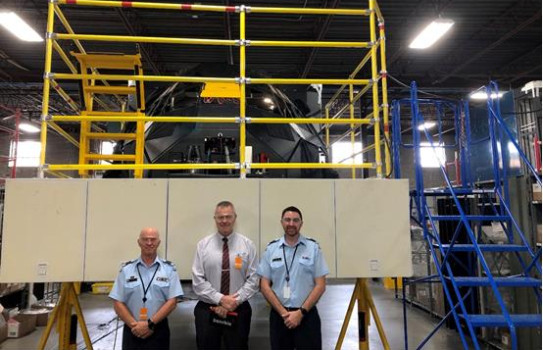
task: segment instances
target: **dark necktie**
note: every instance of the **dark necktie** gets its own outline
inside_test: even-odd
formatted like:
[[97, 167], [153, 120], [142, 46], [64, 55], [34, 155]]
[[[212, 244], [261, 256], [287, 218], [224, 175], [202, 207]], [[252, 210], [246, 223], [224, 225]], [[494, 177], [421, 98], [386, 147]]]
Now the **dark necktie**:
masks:
[[229, 295], [230, 281], [229, 257], [228, 238], [225, 237], [221, 240], [223, 240], [223, 251], [222, 262], [221, 283], [221, 287], [220, 292], [225, 295]]

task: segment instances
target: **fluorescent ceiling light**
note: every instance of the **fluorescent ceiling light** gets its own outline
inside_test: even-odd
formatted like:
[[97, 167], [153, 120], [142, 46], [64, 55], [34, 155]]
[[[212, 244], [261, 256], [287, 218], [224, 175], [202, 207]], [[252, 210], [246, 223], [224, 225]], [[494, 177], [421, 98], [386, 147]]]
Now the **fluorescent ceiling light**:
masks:
[[39, 42], [43, 41], [42, 37], [31, 27], [22, 19], [18, 15], [13, 12], [0, 12], [0, 24], [13, 34], [23, 41], [35, 42]]
[[447, 19], [437, 19], [431, 23], [412, 41], [409, 47], [413, 49], [425, 49], [431, 46], [440, 38], [454, 25], [454, 21]]
[[19, 129], [25, 132], [32, 133], [36, 133], [40, 132], [40, 128], [37, 127], [29, 123], [22, 123], [19, 125]]
[[[484, 100], [488, 99], [488, 94], [484, 91], [477, 91], [470, 94], [470, 98], [476, 100]], [[500, 98], [503, 96], [504, 92], [498, 92], [498, 94], [494, 93], [491, 93], [490, 97], [492, 98], [490, 99]]]
[[424, 123], [419, 125], [418, 128], [418, 130], [423, 131], [424, 129], [428, 129], [433, 127], [437, 124], [434, 122], [424, 122]]

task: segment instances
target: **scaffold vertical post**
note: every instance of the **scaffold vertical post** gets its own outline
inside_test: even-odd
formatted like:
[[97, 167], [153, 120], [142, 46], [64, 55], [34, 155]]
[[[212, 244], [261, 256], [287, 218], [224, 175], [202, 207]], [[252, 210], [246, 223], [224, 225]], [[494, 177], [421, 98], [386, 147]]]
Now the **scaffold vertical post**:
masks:
[[53, 40], [50, 34], [53, 32], [54, 26], [54, 4], [51, 0], [48, 4], [47, 26], [46, 35], [45, 58], [43, 91], [42, 112], [40, 142], [41, 146], [40, 155], [40, 168], [38, 177], [43, 178], [44, 176], [44, 168], [46, 156], [47, 126], [47, 122], [46, 118], [49, 113], [50, 83], [50, 77], [52, 62], [52, 44]]
[[382, 170], [380, 130], [379, 96], [378, 85], [377, 53], [376, 26], [376, 21], [375, 0], [369, 0], [370, 20], [370, 40], [372, 44], [371, 51], [371, 61], [372, 87], [374, 130], [375, 157], [377, 177], [382, 177]]
[[381, 69], [382, 98], [383, 114], [383, 123], [385, 143], [385, 174], [387, 177], [391, 175], [391, 165], [390, 134], [389, 113], [387, 76], [386, 55], [386, 46], [385, 25], [384, 20], [380, 18], [378, 22], [379, 30], [380, 49]]
[[[356, 177], [356, 167], [354, 166], [356, 157], [355, 155], [356, 151], [355, 146], [355, 124], [351, 122], [350, 126], [351, 130], [350, 135], [351, 146], [352, 152], [353, 155], [351, 160], [353, 165], [352, 169], [351, 170], [351, 175], [354, 180]], [[349, 84], [349, 112], [351, 121], [353, 121], [355, 117], [354, 114], [354, 104], [353, 100], [354, 96], [354, 88], [353, 84]]]
[[240, 126], [239, 130], [240, 134], [239, 157], [240, 165], [240, 178], [245, 178], [246, 176], [245, 157], [246, 139], [246, 80], [246, 52], [245, 41], [246, 19], [245, 7], [241, 5], [240, 14]]
[[[331, 150], [330, 149], [330, 124], [325, 124], [325, 142], [327, 154], [330, 155]], [[325, 118], [327, 121], [330, 117], [330, 110], [326, 105], [325, 110]]]
[[[135, 164], [144, 164], [144, 158], [145, 126], [145, 122], [139, 119], [136, 123], [136, 131], [135, 154]], [[144, 82], [142, 81], [137, 81], [136, 83], [138, 87], [136, 90], [137, 94], [136, 98], [137, 100], [137, 106], [138, 116], [145, 116], [145, 111], [146, 107], [145, 105]], [[134, 170], [134, 178], [142, 178], [144, 172], [143, 168], [138, 168]], [[140, 61], [135, 68], [135, 73], [140, 76], [143, 76], [143, 68]]]

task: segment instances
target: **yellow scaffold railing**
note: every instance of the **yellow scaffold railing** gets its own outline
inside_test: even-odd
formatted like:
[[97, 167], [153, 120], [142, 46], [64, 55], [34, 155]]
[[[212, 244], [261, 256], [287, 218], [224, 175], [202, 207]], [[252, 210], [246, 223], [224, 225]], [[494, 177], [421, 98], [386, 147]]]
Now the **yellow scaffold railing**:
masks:
[[[384, 20], [376, 0], [368, 0], [369, 9], [340, 9], [228, 6], [120, 1], [84, 0], [55, 0], [48, 3], [41, 132], [40, 175], [46, 173], [59, 177], [67, 177], [64, 171], [78, 171], [80, 176], [90, 176], [92, 170], [133, 170], [135, 178], [142, 178], [144, 170], [159, 170], [238, 169], [242, 179], [249, 169], [350, 169], [352, 177], [356, 178], [356, 169], [373, 169], [377, 177], [389, 176], [391, 169], [391, 159], [389, 144], [389, 131], [385, 34]], [[235, 13], [239, 15], [240, 37], [236, 40], [82, 34], [75, 33], [61, 9], [64, 6], [126, 7], [146, 9]], [[110, 68], [124, 59], [116, 56], [93, 56], [85, 51], [81, 41], [152, 43], [177, 45], [238, 46], [240, 55], [239, 76], [231, 78], [145, 75], [138, 55], [134, 55], [134, 74], [103, 74], [98, 70]], [[143, 158], [145, 139], [144, 127], [146, 122], [169, 123], [224, 123], [239, 124], [239, 161], [229, 163], [145, 164]], [[326, 147], [349, 136], [352, 147], [351, 163], [252, 163], [246, 161], [246, 126], [250, 124], [319, 124], [324, 127]], [[299, 47], [354, 48], [368, 50], [359, 64], [347, 78], [329, 79], [255, 78], [247, 76], [246, 48], [251, 47]], [[246, 34], [246, 17], [251, 14], [278, 14], [352, 16], [369, 16], [370, 41], [351, 42], [341, 41], [315, 41], [249, 40]], [[202, 116], [149, 116], [145, 114], [144, 82], [236, 84], [239, 89], [239, 115], [230, 117]], [[253, 118], [246, 113], [246, 87], [250, 84], [298, 84], [302, 85], [319, 84], [340, 86], [331, 99], [326, 102], [323, 118]], [[365, 280], [358, 278], [336, 347], [340, 350], [354, 304], [358, 303], [359, 330], [367, 336], [372, 312], [384, 349], [390, 348]], [[76, 309], [87, 347], [92, 349], [77, 298], [73, 292], [73, 283], [63, 283], [63, 290], [67, 296], [56, 310], [48, 325], [38, 348], [43, 349], [56, 317], [61, 331], [60, 348], [67, 348], [66, 335], [70, 327], [71, 307]], [[79, 164], [48, 164], [46, 160], [47, 128], [52, 129], [80, 149]], [[121, 154], [107, 155], [91, 152], [90, 140], [134, 140], [136, 145], [134, 154]], [[74, 113], [73, 115], [57, 115], [50, 112], [49, 103], [51, 88], [58, 93]], [[136, 122], [136, 132], [104, 132], [96, 122]], [[77, 104], [58, 83], [65, 80], [82, 82], [83, 99]], [[355, 105], [371, 88], [372, 111], [366, 115], [355, 116]], [[368, 144], [359, 152], [355, 152], [355, 139], [365, 125], [365, 130], [373, 129], [373, 143]], [[71, 40], [79, 52], [69, 53], [79, 61], [79, 67], [75, 66], [59, 44], [60, 40]], [[57, 123], [75, 122], [81, 124], [80, 141], [76, 140]], [[70, 73], [59, 73], [52, 70], [52, 52], [57, 53], [68, 68]], [[330, 138], [330, 128], [337, 124], [351, 126], [348, 131], [332, 142]], [[134, 95], [139, 105], [135, 112], [127, 112], [126, 95]], [[55, 15], [65, 29], [65, 33], [54, 33]], [[100, 98], [105, 94], [111, 95], [120, 103], [112, 109], [111, 102]], [[369, 338], [360, 336], [359, 349], [369, 349]], [[359, 154], [368, 154], [367, 158], [372, 161], [355, 163], [353, 158]], [[337, 109], [337, 104], [342, 101], [342, 94], [348, 86], [348, 102]], [[356, 78], [364, 68], [369, 68], [370, 76], [362, 79]], [[113, 164], [100, 164], [103, 160], [120, 162]], [[381, 153], [384, 144], [384, 174]], [[129, 82], [126, 86], [117, 85], [122, 81]], [[94, 103], [102, 109], [94, 111]]]
[[[384, 20], [375, 0], [368, 0], [369, 9], [340, 9], [228, 6], [120, 1], [84, 0], [59, 0], [49, 2], [47, 29], [41, 140], [42, 146], [40, 157], [41, 169], [51, 174], [77, 170], [81, 176], [89, 176], [91, 170], [134, 170], [134, 177], [143, 177], [143, 170], [164, 169], [238, 169], [241, 179], [245, 177], [248, 169], [335, 168], [352, 170], [352, 176], [356, 177], [355, 169], [373, 169], [377, 177], [387, 176], [390, 172], [390, 151], [387, 145], [389, 133]], [[66, 40], [72, 40], [79, 52], [71, 54], [80, 60], [88, 55], [82, 45], [85, 41], [156, 43], [178, 45], [239, 46], [240, 58], [239, 76], [230, 78], [144, 75], [141, 69], [132, 74], [104, 74], [91, 64], [84, 70], [79, 71], [58, 43]], [[227, 12], [239, 15], [240, 37], [236, 40], [114, 35], [103, 35], [75, 33], [61, 9], [65, 5], [108, 7], [128, 7], [146, 9], [217, 12]], [[319, 124], [323, 126], [327, 148], [331, 147], [330, 128], [337, 124], [350, 125], [350, 130], [335, 142], [349, 135], [353, 150], [352, 163], [252, 163], [245, 160], [246, 140], [246, 128], [248, 123], [269, 124]], [[143, 159], [144, 139], [143, 125], [147, 122], [170, 123], [239, 123], [239, 159], [238, 163], [212, 164], [145, 164]], [[193, 83], [216, 83], [237, 84], [239, 88], [239, 115], [234, 117], [178, 116], [146, 116], [144, 107], [136, 112], [125, 112], [126, 103], [120, 96], [136, 93], [133, 87], [117, 85], [122, 81], [131, 81], [142, 87], [144, 82]], [[349, 77], [333, 79], [257, 78], [248, 77], [246, 73], [246, 49], [253, 46], [282, 47], [300, 47], [357, 48], [367, 50], [367, 54]], [[246, 17], [254, 13], [263, 14], [333, 15], [338, 16], [369, 16], [370, 36], [369, 41], [311, 41], [249, 40], [246, 34]], [[252, 118], [246, 114], [246, 87], [250, 84], [298, 84], [302, 85], [317, 84], [340, 86], [339, 90], [326, 104], [323, 118]], [[79, 164], [48, 164], [45, 158], [48, 126], [81, 149]], [[108, 156], [90, 153], [88, 142], [92, 140], [134, 140], [138, 146], [135, 155], [114, 155]], [[356, 133], [365, 125], [367, 130], [373, 129], [373, 144], [366, 145], [360, 154], [373, 150], [370, 162], [354, 163]], [[79, 105], [63, 90], [58, 82], [75, 80], [88, 83], [85, 88], [87, 101]], [[104, 133], [95, 122], [136, 122], [138, 126], [136, 133], [124, 135]], [[49, 97], [51, 87], [61, 96], [75, 113], [74, 115], [54, 115], [49, 112]], [[355, 116], [355, 105], [371, 88], [372, 112], [364, 116]], [[65, 132], [59, 123], [76, 122], [81, 124], [81, 136], [79, 142]], [[70, 73], [53, 72], [51, 63], [53, 51], [57, 53], [68, 68]], [[330, 114], [346, 86], [349, 93], [348, 104]], [[97, 96], [106, 93], [115, 96], [121, 104], [112, 112], [110, 104]], [[55, 14], [67, 32], [53, 32]], [[356, 78], [369, 62], [371, 74], [370, 78]], [[85, 106], [93, 102], [104, 110], [96, 111]], [[104, 160], [115, 161], [120, 164], [99, 164]], [[383, 169], [381, 151], [383, 142], [385, 160]], [[144, 96], [142, 88], [138, 93]]]

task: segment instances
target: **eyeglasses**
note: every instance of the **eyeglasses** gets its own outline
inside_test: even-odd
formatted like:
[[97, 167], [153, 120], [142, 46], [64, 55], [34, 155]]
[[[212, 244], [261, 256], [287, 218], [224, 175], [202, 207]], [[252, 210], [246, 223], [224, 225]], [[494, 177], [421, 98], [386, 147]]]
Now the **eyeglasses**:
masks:
[[214, 216], [215, 220], [220, 221], [224, 220], [229, 221], [233, 220], [234, 219], [234, 215], [223, 215], [221, 216]]
[[301, 222], [301, 219], [299, 218], [283, 218], [282, 221], [286, 223], [292, 223], [290, 222], [297, 224]]

